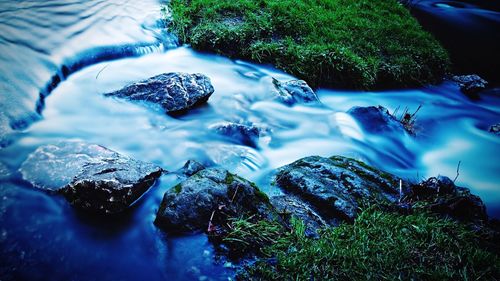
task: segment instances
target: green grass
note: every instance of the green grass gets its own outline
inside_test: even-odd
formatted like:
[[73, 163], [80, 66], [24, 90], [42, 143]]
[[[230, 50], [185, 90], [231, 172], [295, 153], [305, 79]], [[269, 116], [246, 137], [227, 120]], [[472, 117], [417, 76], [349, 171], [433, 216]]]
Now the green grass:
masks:
[[171, 0], [169, 7], [173, 16], [170, 26], [183, 42], [189, 43], [196, 49], [216, 52], [231, 57], [248, 59], [261, 63], [269, 63], [297, 77], [305, 80], [312, 86], [333, 86], [360, 89], [368, 89], [399, 86], [411, 86], [437, 82], [447, 70], [449, 66], [449, 59], [447, 53], [429, 33], [425, 32], [405, 8], [395, 0], [237, 0]]
[[[325, 229], [319, 239], [305, 238], [303, 222], [295, 221], [293, 231], [283, 232], [278, 235], [274, 233], [266, 233], [266, 229], [274, 229], [270, 227], [252, 226], [242, 222], [246, 229], [253, 228], [252, 239], [259, 235], [266, 237], [273, 236], [274, 242], [267, 241], [261, 251], [267, 258], [260, 259], [254, 264], [245, 268], [239, 275], [239, 279], [250, 280], [498, 280], [500, 276], [500, 261], [499, 257], [480, 248], [478, 243], [479, 239], [475, 234], [459, 223], [422, 213], [407, 216], [379, 211], [372, 208], [363, 212], [352, 225], [345, 224], [338, 227]], [[236, 232], [235, 236], [245, 240], [245, 236], [239, 236]]]
[[252, 218], [246, 219], [237, 219], [235, 218], [230, 220], [228, 224], [231, 230], [225, 237], [221, 240], [223, 244], [227, 246], [232, 256], [240, 257], [250, 252], [255, 252], [259, 254], [263, 254], [262, 250], [266, 247], [274, 243], [276, 237], [282, 235], [285, 231], [284, 227], [278, 223], [265, 220], [259, 220], [254, 223]]

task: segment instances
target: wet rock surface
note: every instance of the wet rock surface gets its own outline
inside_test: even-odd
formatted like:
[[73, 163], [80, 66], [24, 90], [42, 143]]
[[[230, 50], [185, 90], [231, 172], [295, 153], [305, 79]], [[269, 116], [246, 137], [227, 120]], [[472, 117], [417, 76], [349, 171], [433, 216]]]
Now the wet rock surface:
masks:
[[456, 186], [452, 180], [447, 177], [440, 176], [438, 177], [432, 177], [418, 184], [412, 186], [404, 197], [403, 201], [411, 204], [416, 208], [423, 208], [439, 214], [452, 217], [460, 220], [469, 221], [484, 221], [488, 218], [485, 205], [478, 196], [471, 194], [470, 190], [466, 188]]
[[349, 109], [347, 113], [354, 117], [360, 124], [363, 128], [365, 130], [371, 133], [404, 133], [405, 131], [403, 124], [392, 115], [391, 115], [387, 109], [381, 106], [371, 106], [367, 107], [354, 107]]
[[311, 156], [296, 161], [278, 169], [275, 178], [275, 184], [286, 192], [294, 194], [302, 200], [319, 211], [326, 221], [334, 223], [339, 220], [353, 221], [358, 213], [358, 208], [366, 204], [393, 203], [399, 199], [399, 178], [375, 169], [361, 162], [346, 157], [338, 156], [327, 158], [316, 156]]
[[39, 189], [56, 192], [63, 194], [72, 205], [83, 210], [100, 213], [117, 213], [126, 209], [151, 187], [157, 178], [161, 176], [162, 169], [152, 164], [133, 159], [98, 145], [75, 141], [66, 141], [55, 144], [42, 146], [32, 153], [19, 169], [24, 179]]
[[479, 92], [483, 90], [488, 86], [488, 82], [479, 76], [475, 74], [474, 74], [469, 75], [453, 76], [452, 79], [454, 81], [459, 85], [460, 89], [464, 94], [471, 95], [475, 95]]
[[309, 237], [318, 237], [318, 230], [329, 225], [322, 218], [319, 214], [303, 201], [296, 197], [291, 195], [278, 195], [270, 197], [271, 204], [275, 207], [277, 211], [289, 228], [291, 228], [291, 222], [292, 216], [296, 218], [303, 221], [305, 226], [305, 235]]
[[500, 135], [500, 123], [497, 123], [497, 124], [490, 126], [488, 131], [491, 133], [498, 135]]
[[196, 106], [206, 102], [213, 93], [214, 89], [209, 78], [202, 74], [196, 74], [180, 73], [164, 73], [130, 85], [124, 88], [114, 92], [105, 94], [107, 96], [122, 98], [134, 101], [144, 101], [160, 105], [166, 112], [174, 114], [184, 112]]
[[288, 213], [304, 220], [312, 233], [321, 224], [307, 223], [312, 218], [321, 217], [327, 224], [334, 225], [341, 221], [354, 221], [360, 207], [376, 205], [386, 210], [404, 213], [410, 213], [414, 210], [425, 209], [434, 213], [464, 221], [473, 222], [485, 222], [488, 218], [485, 205], [478, 196], [471, 194], [469, 189], [457, 186], [452, 180], [445, 176], [432, 177], [414, 185], [395, 176], [376, 169], [356, 160], [340, 156], [325, 158], [317, 156], [311, 156], [296, 161], [278, 169], [275, 179], [276, 184], [288, 194], [270, 200], [280, 213], [288, 208]]
[[229, 218], [256, 216], [262, 219], [276, 220], [277, 215], [267, 196], [263, 193], [252, 183], [223, 169], [215, 168], [207, 168], [195, 174], [166, 192], [164, 196], [155, 220], [155, 224], [166, 231], [176, 233], [204, 231], [211, 231], [220, 226], [224, 226]]
[[203, 164], [200, 163], [195, 160], [188, 160], [181, 169], [176, 172], [185, 176], [189, 177], [206, 168]]
[[313, 90], [309, 86], [305, 81], [301, 80], [292, 80], [284, 82], [281, 82], [273, 78], [273, 82], [275, 94], [278, 99], [282, 102], [288, 105], [299, 104], [304, 104], [315, 103], [319, 104], [320, 102], [317, 96]]
[[210, 129], [219, 134], [228, 137], [232, 141], [241, 144], [253, 147], [256, 147], [259, 139], [260, 134], [260, 130], [257, 126], [253, 125], [242, 124], [230, 122], [221, 122], [223, 123], [218, 123], [211, 126], [210, 125]]

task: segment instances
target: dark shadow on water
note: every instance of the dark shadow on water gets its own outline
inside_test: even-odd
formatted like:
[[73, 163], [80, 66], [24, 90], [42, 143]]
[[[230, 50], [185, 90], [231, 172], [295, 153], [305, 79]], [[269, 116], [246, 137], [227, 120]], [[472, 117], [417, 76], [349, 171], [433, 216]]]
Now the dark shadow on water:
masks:
[[482, 76], [494, 84], [498, 84], [500, 80], [498, 73], [500, 62], [500, 21], [500, 1], [473, 0], [465, 1], [414, 0], [409, 4], [411, 13], [415, 16], [422, 26], [433, 34], [443, 45], [448, 51], [452, 61], [454, 73], [465, 74], [476, 73]]

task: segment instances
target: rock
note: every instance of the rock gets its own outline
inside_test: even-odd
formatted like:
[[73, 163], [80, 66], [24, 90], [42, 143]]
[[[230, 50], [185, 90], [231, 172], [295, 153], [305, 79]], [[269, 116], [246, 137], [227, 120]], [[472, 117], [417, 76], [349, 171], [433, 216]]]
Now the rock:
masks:
[[184, 165], [178, 172], [179, 173], [189, 177], [206, 168], [204, 165], [194, 160], [188, 160]]
[[316, 156], [311, 156], [296, 161], [291, 164], [278, 168], [274, 183], [286, 192], [294, 194], [320, 212], [325, 220], [330, 223], [334, 223], [339, 220], [353, 221], [358, 213], [358, 208], [365, 204], [374, 203], [395, 203], [399, 198], [399, 179], [392, 175], [375, 169], [359, 161], [339, 156], [328, 158]]
[[434, 177], [429, 179], [417, 185], [412, 186], [410, 190], [412, 198], [418, 200], [425, 199], [432, 196], [437, 195], [446, 195], [454, 193], [456, 188], [454, 183], [448, 177], [440, 176], [436, 178]]
[[469, 75], [453, 76], [452, 79], [453, 81], [457, 82], [461, 90], [464, 94], [470, 95], [474, 95], [483, 90], [488, 86], [488, 82], [483, 79], [477, 75], [475, 74], [471, 74], [473, 75]]
[[305, 81], [301, 80], [292, 80], [285, 82], [281, 82], [274, 78], [273, 77], [273, 82], [275, 93], [278, 99], [282, 102], [288, 105], [292, 105], [297, 103], [301, 104], [316, 103], [320, 103], [319, 99], [315, 93], [308, 85]]
[[278, 195], [270, 198], [270, 202], [276, 209], [278, 213], [288, 225], [290, 229], [290, 221], [292, 217], [294, 217], [303, 221], [305, 225], [305, 235], [309, 237], [318, 237], [318, 230], [322, 228], [327, 226], [327, 223], [322, 219], [320, 215], [307, 204], [298, 198], [292, 195]]
[[367, 131], [371, 133], [388, 133], [392, 132], [399, 133], [404, 133], [405, 131], [403, 124], [392, 115], [391, 115], [387, 109], [381, 106], [376, 107], [374, 106], [367, 107], [354, 107], [349, 109], [347, 113], [357, 120], [363, 128]]
[[455, 196], [448, 199], [440, 200], [428, 206], [428, 209], [432, 211], [440, 214], [447, 215], [460, 220], [465, 221], [486, 221], [487, 219], [486, 208], [484, 204], [481, 199], [477, 196], [470, 194], [466, 195]]
[[92, 212], [105, 213], [116, 213], [125, 210], [152, 186], [157, 178], [161, 176], [162, 169], [152, 164], [133, 159], [98, 145], [77, 141], [64, 141], [53, 145], [47, 145], [40, 147], [30, 155], [20, 168], [23, 178], [37, 188], [60, 193], [75, 207]]
[[404, 198], [404, 202], [409, 202], [413, 204], [414, 208], [423, 208], [442, 215], [450, 216], [457, 219], [467, 221], [486, 221], [488, 217], [486, 211], [486, 207], [480, 198], [470, 193], [470, 189], [456, 186], [452, 180], [447, 177], [440, 176], [438, 177], [432, 177], [418, 184], [412, 185]]
[[166, 192], [162, 201], [155, 220], [155, 225], [169, 232], [177, 233], [203, 231], [209, 231], [219, 226], [224, 226], [229, 218], [249, 217], [253, 215], [261, 219], [276, 219], [277, 215], [267, 196], [263, 193], [252, 183], [225, 170], [214, 168], [207, 168], [195, 174]]
[[161, 105], [167, 113], [182, 113], [189, 109], [206, 102], [214, 91], [214, 89], [209, 78], [202, 74], [172, 73], [165, 73], [150, 78], [146, 80], [131, 84], [122, 89], [105, 95], [114, 97], [123, 98], [130, 100], [151, 102], [152, 103]]
[[496, 135], [500, 135], [500, 123], [498, 123], [489, 127], [489, 132], [490, 132]]
[[260, 134], [260, 129], [253, 125], [246, 125], [237, 123], [229, 122], [223, 122], [210, 126], [210, 129], [217, 133], [228, 137], [232, 140], [240, 144], [247, 145], [247, 146], [256, 147]]

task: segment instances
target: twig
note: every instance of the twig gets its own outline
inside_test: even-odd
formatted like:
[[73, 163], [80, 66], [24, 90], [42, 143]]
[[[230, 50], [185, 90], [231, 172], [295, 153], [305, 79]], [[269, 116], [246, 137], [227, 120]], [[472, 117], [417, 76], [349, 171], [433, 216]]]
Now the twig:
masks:
[[209, 233], [213, 231], [213, 227], [212, 222], [215, 212], [215, 210], [214, 210], [211, 215], [208, 225], [207, 232], [209, 232]]
[[398, 111], [399, 113], [400, 106], [397, 106], [394, 111], [392, 115], [395, 116], [397, 116]]
[[455, 182], [459, 176], [459, 171], [461, 163], [461, 161], [459, 161], [457, 167], [455, 180], [454, 178], [453, 182], [455, 183]]
[[413, 113], [413, 116], [415, 116], [422, 107], [422, 104], [420, 104], [416, 111]]
[[233, 195], [230, 202], [232, 203], [234, 200], [237, 193], [239, 189], [239, 186], [237, 186], [237, 187], [234, 194]]
[[403, 190], [402, 185], [402, 179], [400, 179], [399, 184], [399, 203], [401, 203], [401, 201], [403, 192], [402, 188]]
[[98, 76], [100, 75], [103, 70], [109, 66], [109, 64], [106, 64], [97, 74], [95, 78], [97, 81]]

